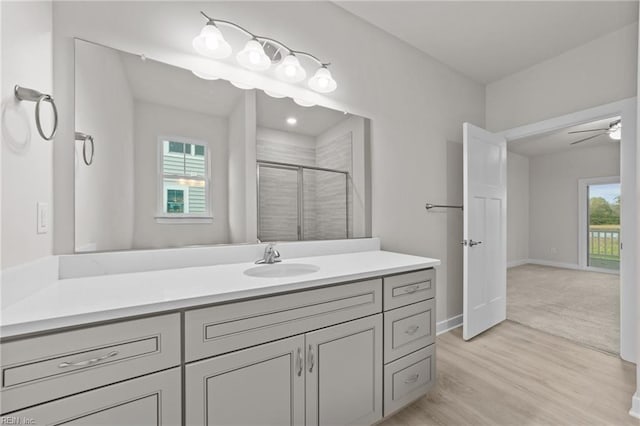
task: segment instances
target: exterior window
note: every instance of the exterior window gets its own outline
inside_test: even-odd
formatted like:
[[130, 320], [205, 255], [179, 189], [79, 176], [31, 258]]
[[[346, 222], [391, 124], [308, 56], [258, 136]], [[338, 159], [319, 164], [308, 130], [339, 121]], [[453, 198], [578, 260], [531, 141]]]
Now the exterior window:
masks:
[[161, 179], [159, 186], [160, 193], [158, 197], [159, 211], [159, 218], [210, 218], [211, 206], [209, 191], [209, 160], [208, 147], [205, 142], [181, 141], [177, 138], [160, 140], [159, 178]]

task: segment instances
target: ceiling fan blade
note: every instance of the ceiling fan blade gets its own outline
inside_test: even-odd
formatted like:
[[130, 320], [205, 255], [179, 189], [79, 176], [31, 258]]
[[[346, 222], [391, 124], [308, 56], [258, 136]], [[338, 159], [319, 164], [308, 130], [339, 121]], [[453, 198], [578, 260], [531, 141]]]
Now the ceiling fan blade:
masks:
[[591, 136], [577, 141], [571, 143], [570, 145], [574, 145], [591, 139], [595, 138], [599, 136], [609, 134], [606, 132], [604, 133], [599, 133], [601, 134]]
[[606, 131], [611, 130], [608, 128], [604, 128], [606, 129], [596, 129], [586, 130], [574, 131], [568, 132], [568, 134], [581, 133], [587, 132], [602, 131]]

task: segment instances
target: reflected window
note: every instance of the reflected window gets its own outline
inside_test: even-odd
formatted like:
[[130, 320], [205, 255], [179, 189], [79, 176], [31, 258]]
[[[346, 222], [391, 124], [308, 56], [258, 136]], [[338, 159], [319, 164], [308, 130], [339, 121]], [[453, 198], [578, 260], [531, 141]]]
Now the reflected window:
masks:
[[159, 178], [161, 179], [159, 202], [162, 207], [160, 214], [167, 217], [209, 217], [211, 211], [209, 189], [209, 170], [208, 147], [205, 142], [185, 141], [178, 138], [161, 139], [160, 144]]

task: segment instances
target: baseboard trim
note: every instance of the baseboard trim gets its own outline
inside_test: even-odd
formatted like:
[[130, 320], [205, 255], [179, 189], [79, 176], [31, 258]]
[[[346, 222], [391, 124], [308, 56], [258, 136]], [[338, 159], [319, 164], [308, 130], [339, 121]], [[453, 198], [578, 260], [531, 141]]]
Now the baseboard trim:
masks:
[[636, 418], [640, 419], [640, 392], [636, 392], [632, 398], [632, 407], [630, 411], [629, 412], [630, 415]]
[[529, 260], [527, 259], [522, 259], [513, 261], [507, 263], [507, 269], [513, 268], [519, 266], [525, 265], [525, 264], [529, 263]]
[[539, 259], [528, 259], [527, 263], [537, 265], [554, 267], [566, 269], [581, 270], [583, 269], [577, 264], [558, 262], [551, 261]]
[[439, 335], [461, 326], [463, 321], [463, 316], [464, 315], [460, 314], [442, 321], [436, 323], [436, 335]]

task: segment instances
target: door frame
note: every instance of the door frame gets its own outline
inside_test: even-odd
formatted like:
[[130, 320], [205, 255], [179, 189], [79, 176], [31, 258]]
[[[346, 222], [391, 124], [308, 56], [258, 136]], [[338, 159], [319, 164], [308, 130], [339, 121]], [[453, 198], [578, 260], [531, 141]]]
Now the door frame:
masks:
[[[594, 185], [616, 183], [620, 183], [620, 176], [608, 176], [604, 177], [584, 178], [578, 179], [578, 200], [579, 204], [578, 209], [578, 259], [579, 265], [582, 270], [619, 275], [620, 271], [611, 270], [600, 268], [592, 267], [588, 265], [588, 232], [585, 232], [589, 224], [589, 211], [588, 204], [589, 200], [588, 187]], [[620, 232], [619, 243], [623, 237]]]
[[637, 280], [637, 269], [635, 265], [640, 262], [638, 255], [638, 248], [634, 241], [640, 240], [640, 230], [636, 224], [638, 208], [636, 167], [637, 135], [636, 131], [637, 123], [637, 101], [636, 96], [618, 101], [510, 129], [497, 133], [507, 138], [507, 143], [524, 138], [560, 130], [569, 127], [615, 116], [620, 116], [624, 127], [620, 144], [620, 178], [622, 198], [626, 200], [621, 207], [621, 239], [625, 237], [627, 242], [621, 251], [620, 280], [620, 357], [626, 361], [635, 362], [637, 356], [636, 337], [636, 322], [637, 296], [640, 292], [640, 280]]

